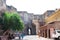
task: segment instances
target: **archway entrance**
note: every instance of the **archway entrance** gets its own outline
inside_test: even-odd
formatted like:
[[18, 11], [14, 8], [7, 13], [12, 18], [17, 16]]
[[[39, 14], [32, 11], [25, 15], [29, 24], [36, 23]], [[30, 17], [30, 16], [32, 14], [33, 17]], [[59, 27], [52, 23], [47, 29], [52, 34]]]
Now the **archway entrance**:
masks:
[[29, 26], [27, 29], [27, 35], [32, 35], [32, 30]]
[[36, 35], [36, 26], [31, 26], [33, 27], [27, 27], [27, 35]]

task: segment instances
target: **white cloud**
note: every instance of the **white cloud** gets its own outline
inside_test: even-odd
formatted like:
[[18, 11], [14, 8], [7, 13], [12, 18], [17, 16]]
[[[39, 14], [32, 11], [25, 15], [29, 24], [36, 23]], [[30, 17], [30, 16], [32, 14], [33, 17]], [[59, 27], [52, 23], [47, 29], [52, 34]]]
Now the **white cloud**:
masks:
[[15, 7], [19, 10], [22, 11], [26, 11], [31, 12], [37, 14], [42, 14], [47, 10], [52, 10], [58, 8], [60, 8], [60, 1], [58, 0], [7, 0], [7, 4], [9, 5], [13, 5]]

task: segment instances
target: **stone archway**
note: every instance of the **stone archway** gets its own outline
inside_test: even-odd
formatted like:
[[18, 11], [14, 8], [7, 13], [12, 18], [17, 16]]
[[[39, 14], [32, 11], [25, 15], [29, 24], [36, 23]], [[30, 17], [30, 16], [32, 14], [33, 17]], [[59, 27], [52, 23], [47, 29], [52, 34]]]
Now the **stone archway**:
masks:
[[30, 24], [26, 24], [23, 32], [25, 35], [29, 35], [29, 29], [31, 32], [30, 36], [31, 35], [36, 35], [36, 25], [32, 23]]
[[30, 35], [36, 35], [36, 24], [35, 26], [32, 22], [31, 26], [28, 25], [26, 28], [26, 32], [28, 36], [29, 35], [29, 31], [30, 31]]
[[27, 27], [27, 35], [32, 35], [32, 29], [29, 27]]

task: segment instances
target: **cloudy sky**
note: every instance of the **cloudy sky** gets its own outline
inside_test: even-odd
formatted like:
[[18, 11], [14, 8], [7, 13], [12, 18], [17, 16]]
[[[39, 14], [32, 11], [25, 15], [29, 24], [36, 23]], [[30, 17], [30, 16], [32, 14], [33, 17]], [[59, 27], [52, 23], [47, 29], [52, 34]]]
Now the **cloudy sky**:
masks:
[[60, 0], [7, 0], [6, 4], [7, 2], [7, 5], [11, 5], [17, 8], [18, 11], [26, 11], [30, 13], [39, 14], [43, 14], [45, 11], [50, 10], [55, 10], [56, 8], [60, 8]]

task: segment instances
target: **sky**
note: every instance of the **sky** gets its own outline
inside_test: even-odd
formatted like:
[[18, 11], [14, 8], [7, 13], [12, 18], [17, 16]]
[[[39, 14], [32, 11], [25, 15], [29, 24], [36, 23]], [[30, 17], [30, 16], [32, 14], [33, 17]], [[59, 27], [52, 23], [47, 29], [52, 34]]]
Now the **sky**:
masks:
[[27, 11], [28, 13], [41, 14], [42, 14], [48, 10], [52, 10], [59, 9], [60, 7], [60, 0], [8, 0], [6, 1], [7, 5], [11, 6], [9, 5], [11, 5], [15, 7], [15, 9], [16, 7], [18, 11]]

